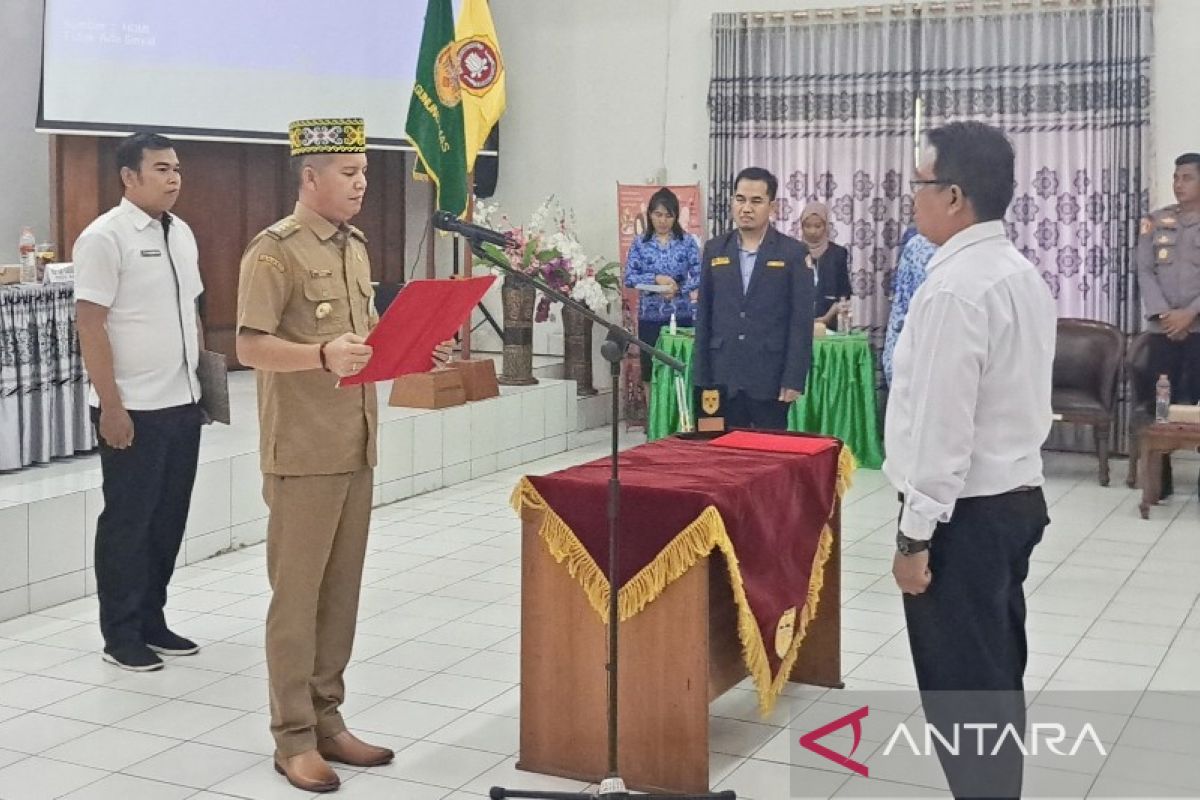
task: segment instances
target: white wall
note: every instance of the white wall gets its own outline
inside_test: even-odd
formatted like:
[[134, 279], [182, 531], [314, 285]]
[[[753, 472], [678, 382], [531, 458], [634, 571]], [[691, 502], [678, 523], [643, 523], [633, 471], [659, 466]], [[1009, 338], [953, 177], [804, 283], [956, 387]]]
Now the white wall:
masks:
[[1200, 99], [1197, 95], [1197, 79], [1200, 74], [1200, 49], [1197, 38], [1200, 34], [1200, 3], [1196, 0], [1156, 0], [1154, 26], [1156, 54], [1153, 63], [1153, 81], [1154, 105], [1152, 110], [1154, 179], [1151, 189], [1153, 205], [1159, 206], [1174, 202], [1171, 184], [1174, 158], [1185, 152], [1200, 152]]
[[0, 69], [0, 263], [15, 263], [17, 259], [17, 243], [22, 225], [32, 225], [39, 241], [49, 240], [51, 234], [49, 223], [49, 150], [48, 137], [33, 132], [36, 121], [40, 66], [42, 11], [42, 0], [1, 0], [0, 5], [0, 51], [4, 62]]

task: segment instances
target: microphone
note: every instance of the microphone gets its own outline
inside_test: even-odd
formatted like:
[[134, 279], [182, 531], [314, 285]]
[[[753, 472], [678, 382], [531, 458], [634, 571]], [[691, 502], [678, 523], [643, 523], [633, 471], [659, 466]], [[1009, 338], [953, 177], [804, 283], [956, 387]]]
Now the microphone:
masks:
[[484, 227], [467, 222], [448, 212], [440, 210], [434, 213], [432, 220], [433, 226], [437, 229], [457, 234], [472, 241], [489, 243], [506, 248], [512, 246], [512, 243], [507, 235]]

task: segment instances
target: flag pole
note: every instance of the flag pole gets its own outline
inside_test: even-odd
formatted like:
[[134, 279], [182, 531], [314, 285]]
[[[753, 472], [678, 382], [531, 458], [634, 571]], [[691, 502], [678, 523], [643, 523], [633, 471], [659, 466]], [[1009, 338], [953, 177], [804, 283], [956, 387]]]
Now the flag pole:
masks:
[[[460, 359], [465, 360], [471, 360], [471, 343], [472, 315], [469, 315], [463, 325], [461, 335], [461, 350]], [[466, 212], [466, 219], [472, 222], [475, 202], [473, 171], [467, 174], [468, 202]], [[463, 273], [462, 277], [470, 279], [473, 275], [473, 251], [468, 247], [464, 249]]]

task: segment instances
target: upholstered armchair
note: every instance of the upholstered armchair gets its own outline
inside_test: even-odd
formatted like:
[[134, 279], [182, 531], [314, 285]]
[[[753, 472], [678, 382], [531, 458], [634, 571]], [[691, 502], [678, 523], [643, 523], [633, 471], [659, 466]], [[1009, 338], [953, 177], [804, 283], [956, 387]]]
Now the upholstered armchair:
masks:
[[1058, 323], [1056, 352], [1053, 369], [1052, 408], [1062, 421], [1092, 426], [1099, 465], [1099, 482], [1101, 486], [1109, 485], [1109, 460], [1110, 438], [1116, 415], [1117, 382], [1124, 355], [1124, 336], [1117, 327], [1101, 322], [1077, 319], [1060, 319]]

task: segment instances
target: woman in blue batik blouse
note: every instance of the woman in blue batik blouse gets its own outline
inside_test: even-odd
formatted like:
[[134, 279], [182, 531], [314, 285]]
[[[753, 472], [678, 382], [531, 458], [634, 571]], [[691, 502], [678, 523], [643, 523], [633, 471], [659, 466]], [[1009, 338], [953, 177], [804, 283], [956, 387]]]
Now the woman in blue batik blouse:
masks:
[[[631, 288], [654, 285], [662, 290], [640, 292], [638, 318], [638, 337], [651, 344], [655, 344], [663, 326], [668, 323], [673, 312], [678, 326], [692, 326], [694, 319], [694, 310], [700, 275], [700, 249], [695, 238], [684, 231], [679, 222], [679, 201], [675, 194], [665, 187], [651, 195], [647, 209], [646, 232], [631, 245], [626, 266], [625, 285]], [[648, 398], [653, 366], [651, 357], [641, 352], [641, 374]]]

